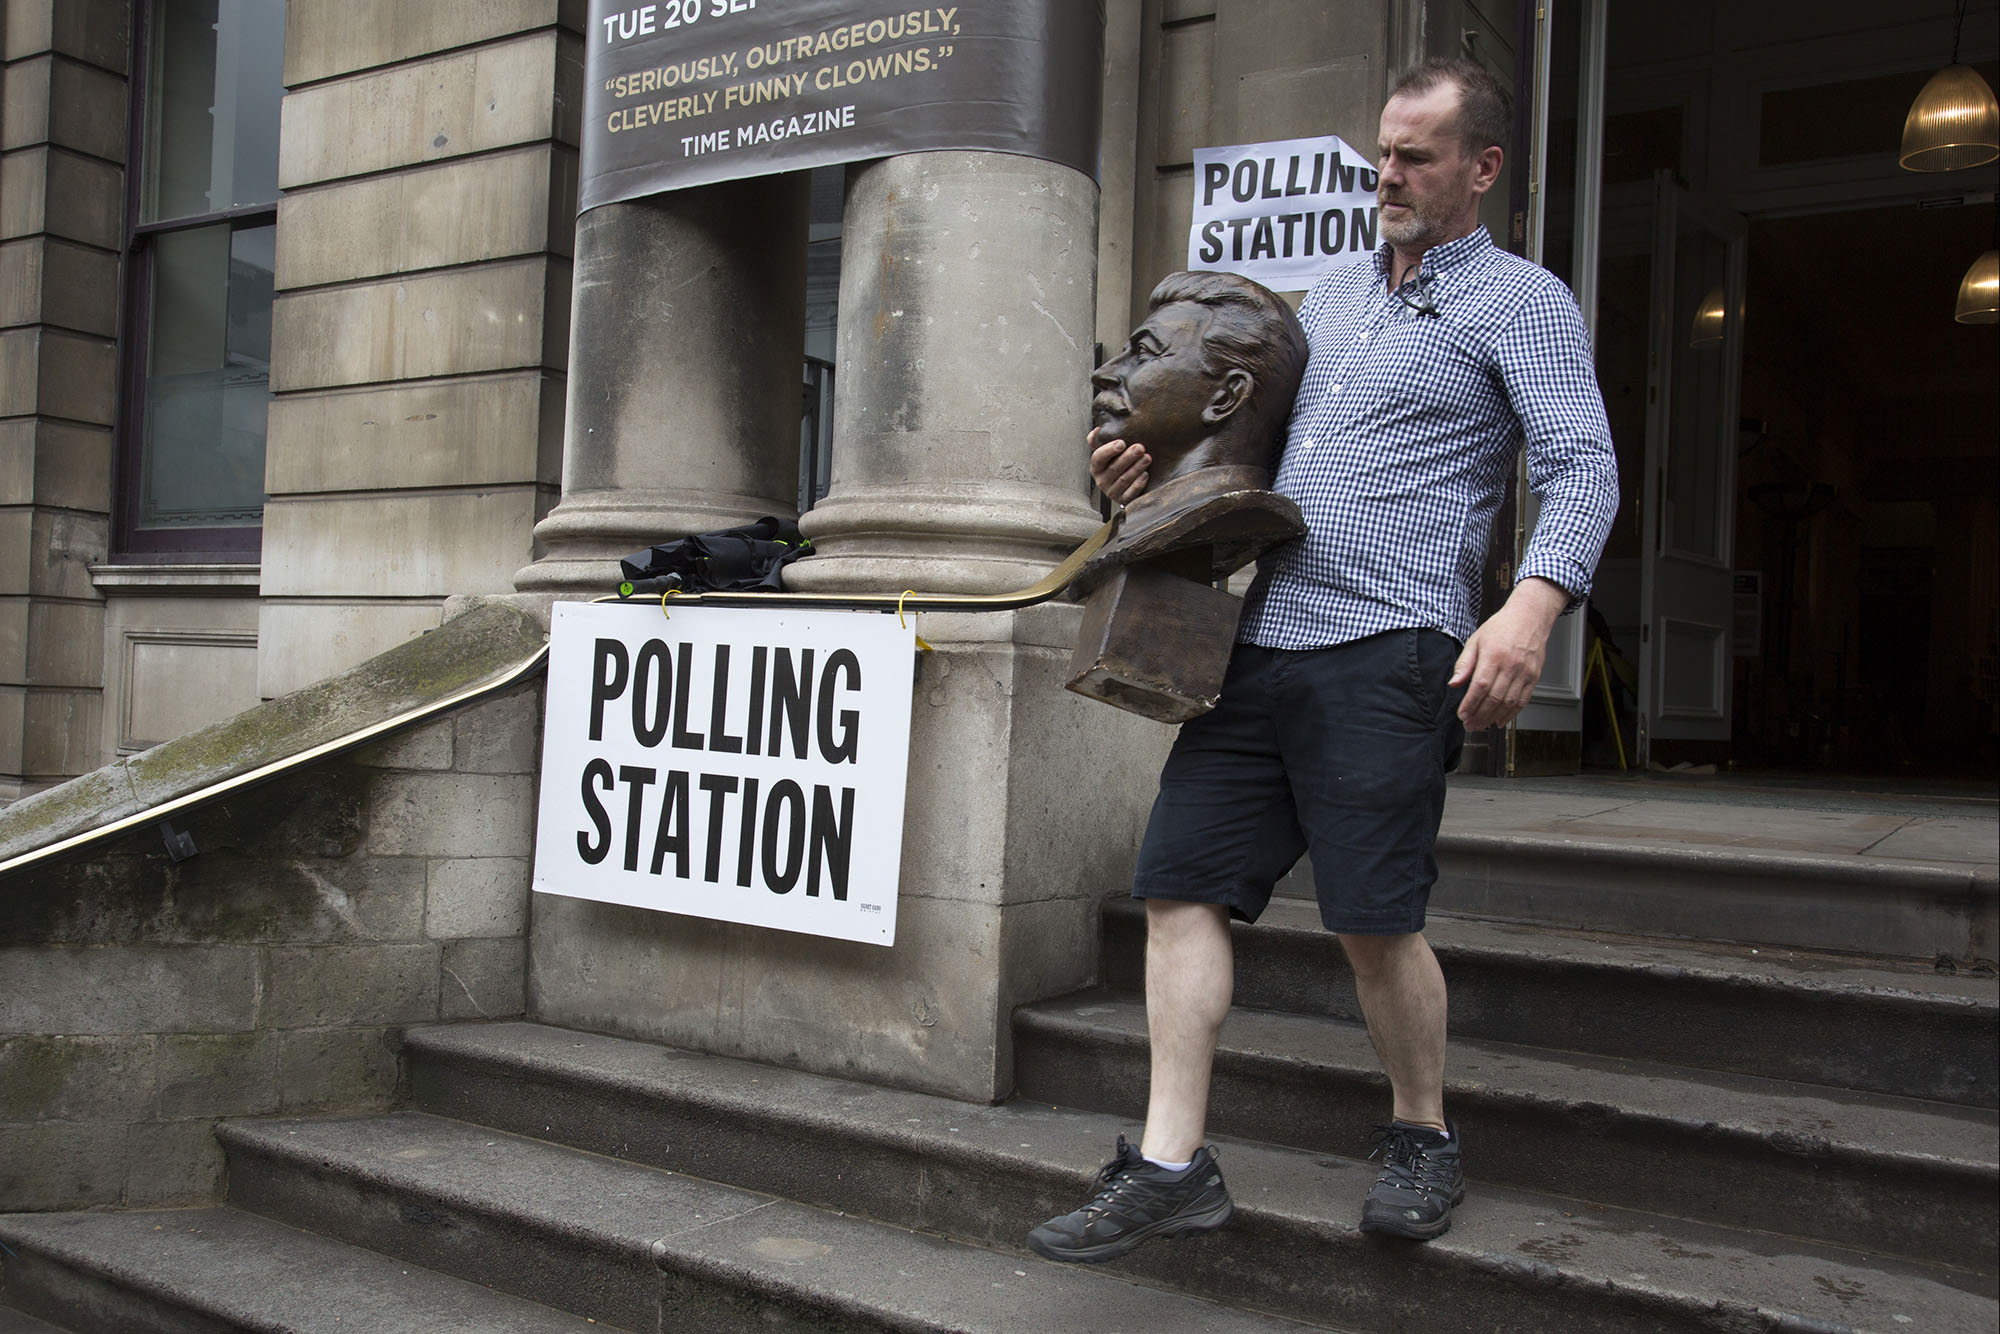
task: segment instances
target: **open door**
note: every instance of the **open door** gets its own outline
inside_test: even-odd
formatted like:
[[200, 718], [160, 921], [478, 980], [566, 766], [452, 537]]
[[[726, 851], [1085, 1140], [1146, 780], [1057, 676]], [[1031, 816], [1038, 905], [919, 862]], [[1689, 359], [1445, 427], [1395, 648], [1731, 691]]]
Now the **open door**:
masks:
[[1745, 282], [1745, 219], [1705, 204], [1663, 170], [1656, 175], [1640, 602], [1639, 764], [1651, 760], [1656, 742], [1689, 742], [1688, 752], [1720, 756], [1730, 737], [1730, 642], [1736, 445]]

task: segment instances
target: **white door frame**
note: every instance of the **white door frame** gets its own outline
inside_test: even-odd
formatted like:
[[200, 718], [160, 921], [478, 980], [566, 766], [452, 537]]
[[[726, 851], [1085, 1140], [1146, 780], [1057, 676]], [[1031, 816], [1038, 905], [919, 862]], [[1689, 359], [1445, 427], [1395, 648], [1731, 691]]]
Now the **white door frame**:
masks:
[[[1636, 763], [1647, 764], [1653, 739], [1729, 740], [1732, 670], [1729, 645], [1735, 517], [1735, 438], [1739, 411], [1748, 220], [1702, 200], [1664, 170], [1657, 174], [1648, 365], [1648, 398], [1640, 584], [1639, 708]], [[1713, 540], [1708, 551], [1676, 548], [1667, 484], [1676, 448], [1686, 449], [1691, 436], [1675, 418], [1676, 370], [1689, 355], [1720, 355], [1718, 393], [1700, 409], [1717, 415], [1705, 447], [1715, 450], [1712, 489], [1701, 501], [1713, 506]], [[1694, 353], [1689, 344], [1689, 313], [1678, 301], [1678, 238], [1684, 221], [1693, 221], [1725, 245], [1723, 340], [1715, 354]], [[1684, 679], [1668, 670], [1669, 648], [1680, 647], [1677, 671], [1706, 671], [1706, 680]]]
[[[1527, 241], [1528, 259], [1541, 263], [1546, 239], [1547, 158], [1553, 13], [1557, 4], [1578, 3], [1583, 19], [1579, 62], [1577, 175], [1575, 197], [1572, 288], [1593, 343], [1596, 335], [1599, 237], [1602, 185], [1602, 149], [1608, 0], [1543, 0], [1537, 17]], [[1527, 707], [1509, 726], [1509, 772], [1512, 768], [1514, 730], [1581, 732], [1586, 619], [1580, 610], [1557, 621], [1548, 641], [1543, 674]], [[1519, 568], [1541, 507], [1528, 488], [1525, 451], [1516, 466], [1517, 528], [1512, 537], [1514, 570]]]

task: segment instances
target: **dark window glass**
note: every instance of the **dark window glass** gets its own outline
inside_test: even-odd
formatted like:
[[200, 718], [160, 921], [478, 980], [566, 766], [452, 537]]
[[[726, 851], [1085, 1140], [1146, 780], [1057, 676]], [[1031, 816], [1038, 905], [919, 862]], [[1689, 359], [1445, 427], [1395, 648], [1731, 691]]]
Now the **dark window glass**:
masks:
[[139, 169], [134, 193], [128, 270], [133, 314], [123, 431], [119, 514], [121, 547], [134, 554], [238, 556], [256, 551], [260, 538], [275, 253], [278, 135], [283, 88], [284, 0], [151, 0], [140, 28]]
[[151, 306], [153, 317], [146, 381], [138, 528], [258, 524], [264, 497], [263, 474], [275, 236], [274, 226], [238, 228], [220, 224], [161, 235], [153, 246]]

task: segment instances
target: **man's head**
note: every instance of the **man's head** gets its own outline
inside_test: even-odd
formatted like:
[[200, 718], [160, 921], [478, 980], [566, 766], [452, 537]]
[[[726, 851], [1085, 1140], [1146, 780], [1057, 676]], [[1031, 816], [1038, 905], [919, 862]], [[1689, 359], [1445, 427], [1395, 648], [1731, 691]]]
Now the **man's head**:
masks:
[[1245, 463], [1268, 468], [1309, 356], [1305, 335], [1289, 305], [1259, 284], [1233, 274], [1182, 271], [1165, 277], [1150, 294], [1148, 318], [1131, 334], [1124, 349], [1093, 372], [1092, 420], [1100, 442], [1121, 439], [1144, 445], [1154, 459], [1150, 474], [1155, 484], [1202, 466]]
[[1468, 60], [1433, 59], [1414, 67], [1397, 80], [1382, 113], [1378, 152], [1381, 170], [1378, 197], [1381, 234], [1407, 258], [1476, 229], [1480, 199], [1497, 181], [1512, 128], [1512, 99], [1505, 87], [1484, 68]]

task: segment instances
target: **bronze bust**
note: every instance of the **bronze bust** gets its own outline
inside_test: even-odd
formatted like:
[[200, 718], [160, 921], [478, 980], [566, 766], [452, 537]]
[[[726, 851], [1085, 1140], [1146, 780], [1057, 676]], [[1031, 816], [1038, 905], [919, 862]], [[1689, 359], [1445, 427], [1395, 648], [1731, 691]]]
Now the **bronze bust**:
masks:
[[1072, 583], [1071, 595], [1087, 601], [1071, 689], [1164, 721], [1182, 721], [1213, 707], [1242, 604], [1211, 585], [1268, 549], [1304, 534], [1296, 504], [1268, 490], [1272, 468], [1309, 354], [1305, 335], [1289, 305], [1261, 285], [1230, 273], [1181, 272], [1168, 275], [1151, 292], [1148, 318], [1130, 335], [1123, 350], [1093, 372], [1092, 419], [1098, 441], [1120, 439], [1143, 444], [1153, 459], [1149, 488], [1121, 511], [1112, 537]]

